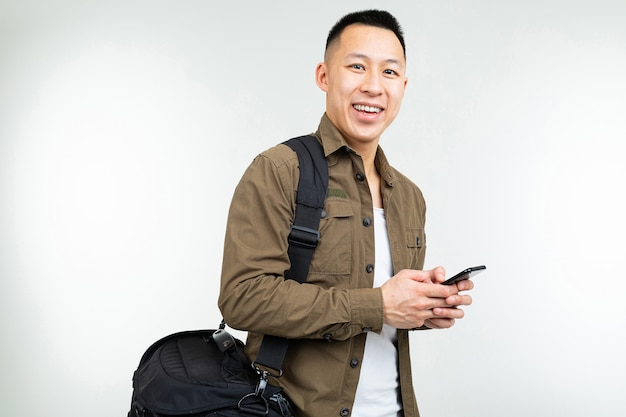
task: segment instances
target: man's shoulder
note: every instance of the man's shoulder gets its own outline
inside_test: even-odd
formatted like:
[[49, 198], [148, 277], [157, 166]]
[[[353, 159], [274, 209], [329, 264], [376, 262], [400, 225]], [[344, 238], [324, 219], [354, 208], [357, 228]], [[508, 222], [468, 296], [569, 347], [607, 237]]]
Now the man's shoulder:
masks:
[[297, 155], [290, 147], [281, 142], [271, 147], [266, 149], [257, 155], [256, 159], [260, 158], [277, 167], [282, 167], [291, 165], [296, 164], [298, 160]]
[[[276, 167], [280, 167], [287, 166], [291, 168], [296, 167], [297, 169], [298, 161], [298, 155], [294, 149], [285, 143], [291, 140], [287, 139], [265, 150], [258, 155], [257, 158], [262, 158]], [[291, 138], [292, 139], [319, 140], [312, 134]]]

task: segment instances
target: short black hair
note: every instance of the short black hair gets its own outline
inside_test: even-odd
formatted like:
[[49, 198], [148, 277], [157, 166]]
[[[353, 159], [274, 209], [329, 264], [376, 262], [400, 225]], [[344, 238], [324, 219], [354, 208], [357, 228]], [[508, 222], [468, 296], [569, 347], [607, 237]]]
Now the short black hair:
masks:
[[325, 50], [327, 51], [330, 44], [339, 37], [346, 27], [353, 24], [360, 24], [377, 27], [390, 30], [396, 35], [403, 49], [404, 55], [406, 59], [406, 50], [403, 31], [399, 23], [395, 17], [388, 12], [383, 10], [369, 9], [350, 13], [342, 17], [330, 30], [327, 38]]

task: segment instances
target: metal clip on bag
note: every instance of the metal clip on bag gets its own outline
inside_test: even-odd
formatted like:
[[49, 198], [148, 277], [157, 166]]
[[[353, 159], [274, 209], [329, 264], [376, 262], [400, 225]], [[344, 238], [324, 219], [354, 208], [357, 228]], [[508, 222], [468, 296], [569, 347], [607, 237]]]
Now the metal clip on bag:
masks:
[[[133, 391], [131, 405], [128, 417], [168, 417], [185, 415], [191, 417], [294, 417], [291, 405], [281, 388], [268, 383], [268, 376], [279, 378], [282, 374], [282, 364], [288, 345], [287, 339], [273, 336], [265, 336], [255, 363], [251, 363], [244, 353], [244, 343], [227, 333], [223, 320], [217, 330], [200, 330], [175, 333], [160, 339], [146, 350], [133, 377]], [[328, 184], [328, 170], [322, 147], [315, 137], [303, 136], [284, 142], [298, 153], [301, 172], [297, 195], [295, 219], [289, 239], [289, 254], [291, 269], [285, 273], [286, 279], [306, 280], [312, 255], [317, 243], [320, 214], [326, 197]], [[271, 375], [267, 369], [277, 370], [277, 375]]]

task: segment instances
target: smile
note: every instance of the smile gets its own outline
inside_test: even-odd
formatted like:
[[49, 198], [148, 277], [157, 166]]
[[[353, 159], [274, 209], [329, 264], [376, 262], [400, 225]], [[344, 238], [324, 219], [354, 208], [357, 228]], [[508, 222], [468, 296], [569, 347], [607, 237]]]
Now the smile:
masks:
[[358, 111], [369, 113], [380, 113], [383, 109], [377, 107], [362, 105], [357, 104], [352, 106]]

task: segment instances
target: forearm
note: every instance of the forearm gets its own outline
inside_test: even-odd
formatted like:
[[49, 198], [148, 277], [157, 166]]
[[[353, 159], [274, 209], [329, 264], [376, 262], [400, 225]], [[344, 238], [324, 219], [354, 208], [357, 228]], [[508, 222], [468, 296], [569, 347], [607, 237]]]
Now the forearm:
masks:
[[231, 327], [266, 334], [290, 338], [320, 338], [343, 340], [361, 333], [366, 330], [379, 331], [382, 327], [382, 298], [379, 289], [328, 290], [312, 284], [301, 284], [291, 280], [284, 281], [281, 277], [259, 276], [235, 284], [232, 289], [224, 289], [220, 296], [220, 308], [225, 319]]

